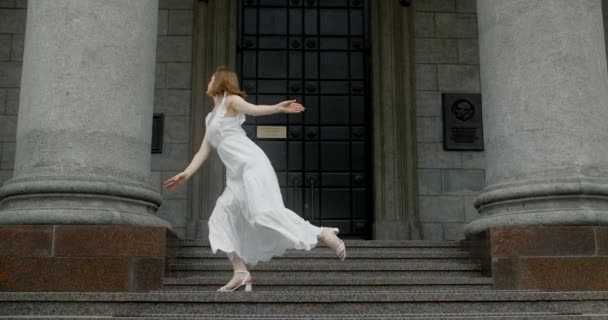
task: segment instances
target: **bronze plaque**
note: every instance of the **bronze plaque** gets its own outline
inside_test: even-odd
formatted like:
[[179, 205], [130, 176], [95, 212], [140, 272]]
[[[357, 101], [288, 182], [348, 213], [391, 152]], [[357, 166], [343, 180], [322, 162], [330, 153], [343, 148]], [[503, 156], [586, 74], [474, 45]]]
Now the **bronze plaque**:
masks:
[[481, 94], [477, 93], [442, 93], [443, 129], [443, 142], [444, 150], [467, 151], [484, 151], [483, 134], [482, 112], [481, 99]]
[[257, 138], [266, 139], [286, 139], [287, 137], [287, 127], [285, 126], [257, 126], [257, 130], [256, 135]]

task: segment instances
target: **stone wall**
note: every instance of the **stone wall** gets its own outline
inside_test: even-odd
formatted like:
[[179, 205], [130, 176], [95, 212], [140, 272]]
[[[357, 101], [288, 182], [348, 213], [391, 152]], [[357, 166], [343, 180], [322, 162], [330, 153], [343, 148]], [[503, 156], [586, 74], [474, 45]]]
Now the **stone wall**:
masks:
[[[188, 210], [187, 201], [187, 187], [175, 191], [161, 190], [161, 184], [164, 179], [168, 178], [185, 168], [189, 160], [191, 91], [192, 42], [193, 10], [194, 0], [159, 0], [156, 78], [154, 110], [165, 115], [163, 146], [163, 152], [152, 156], [152, 173], [151, 182], [163, 195], [163, 204], [158, 213], [173, 224], [178, 234], [183, 235]], [[26, 16], [26, 0], [0, 0], [0, 180], [0, 184], [10, 179], [13, 174], [19, 94]]]
[[[446, 152], [442, 150], [441, 105], [441, 92], [480, 92], [475, 0], [424, 0], [414, 1], [415, 17], [415, 44], [419, 196], [419, 208], [425, 239], [461, 239], [463, 225], [477, 216], [472, 204], [475, 193], [483, 187], [485, 171], [483, 152]], [[183, 234], [189, 212], [187, 187], [175, 191], [161, 190], [161, 183], [184, 168], [190, 160], [190, 128], [193, 15], [194, 0], [159, 0], [159, 7], [155, 102], [154, 110], [165, 114], [163, 153], [152, 155], [152, 184], [163, 194], [163, 205], [158, 213], [173, 224], [179, 234]], [[25, 30], [26, 0], [0, 0], [0, 183], [10, 179], [13, 170], [23, 40]]]
[[479, 61], [477, 33], [476, 0], [422, 0], [414, 1], [415, 17], [415, 43], [417, 128], [419, 195], [419, 213], [425, 239], [436, 239], [457, 240], [463, 238], [463, 226], [476, 217], [477, 213], [473, 206], [474, 195], [485, 185], [484, 152], [466, 152], [444, 151], [442, 143], [441, 92], [480, 92]]
[[602, 10], [603, 14], [604, 30], [605, 43], [607, 55], [608, 57], [608, 0], [602, 0]]
[[171, 222], [180, 236], [184, 236], [189, 207], [187, 203], [188, 187], [184, 186], [175, 191], [161, 188], [162, 181], [166, 180], [184, 169], [190, 161], [190, 125], [192, 62], [193, 24], [194, 0], [160, 0], [159, 5], [155, 102], [154, 108], [155, 112], [164, 114], [164, 124], [163, 153], [152, 155], [152, 184], [162, 192], [163, 204], [159, 211], [160, 216]]
[[8, 180], [12, 177], [14, 162], [19, 93], [22, 65], [23, 48], [26, 20], [26, 1], [14, 0], [0, 0], [0, 184]]

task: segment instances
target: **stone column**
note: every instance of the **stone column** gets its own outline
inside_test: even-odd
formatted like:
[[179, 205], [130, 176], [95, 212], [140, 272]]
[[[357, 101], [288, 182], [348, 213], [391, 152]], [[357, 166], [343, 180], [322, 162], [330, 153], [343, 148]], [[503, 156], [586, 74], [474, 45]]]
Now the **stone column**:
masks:
[[413, 51], [412, 8], [401, 5], [399, 1], [370, 1], [371, 11], [373, 90], [373, 134], [374, 190], [374, 239], [421, 239], [421, 232], [417, 209], [416, 136], [416, 123], [413, 78]]
[[607, 51], [607, 55], [608, 53], [608, 0], [602, 0], [602, 10], [603, 14], [604, 30], [604, 34], [605, 44]]
[[[166, 227], [170, 224], [154, 215], [161, 201], [160, 195], [149, 185], [151, 158], [151, 142], [158, 0], [36, 0], [28, 3], [14, 177], [0, 189], [0, 238], [4, 239], [0, 251], [0, 273], [7, 275], [0, 287], [0, 291], [139, 291], [161, 288], [164, 265]], [[41, 278], [39, 270], [48, 270]]]
[[[236, 0], [210, 0], [208, 1], [198, 1], [195, 6], [195, 25], [193, 71], [193, 98], [191, 114], [192, 141], [191, 152], [192, 157], [199, 149], [206, 129], [204, 121], [205, 117], [214, 107], [213, 101], [205, 94], [209, 79], [219, 65], [225, 65], [234, 70], [236, 61], [236, 33], [237, 29], [236, 14], [237, 4]], [[208, 227], [207, 223], [217, 200], [225, 186], [225, 169], [216, 152], [212, 152], [210, 157], [199, 171], [191, 178], [190, 205], [190, 214], [186, 227], [186, 238], [191, 239], [208, 239]]]
[[13, 224], [114, 224], [168, 226], [167, 222], [153, 215], [160, 204], [160, 195], [149, 186], [151, 148], [151, 133], [158, 1], [129, 0], [48, 0], [31, 2], [28, 9], [18, 126], [14, 177], [0, 191], [0, 225]]
[[475, 200], [482, 217], [468, 225], [468, 233], [475, 233], [493, 227], [509, 225], [608, 225], [608, 133], [605, 126], [608, 121], [608, 78], [602, 19], [601, 0], [584, 0], [576, 1], [560, 0], [538, 1], [516, 0], [509, 1], [485, 0], [478, 2], [480, 54], [484, 117], [487, 169], [487, 186]]
[[[489, 230], [492, 246], [504, 246], [507, 251], [516, 251], [519, 243], [526, 255], [552, 255], [559, 251], [564, 255], [597, 255], [593, 240], [599, 229], [562, 228], [565, 226], [608, 226], [608, 104], [608, 78], [602, 19], [601, 0], [551, 0], [539, 1], [517, 0], [477, 0], [479, 39], [487, 168], [486, 175], [486, 188], [477, 196], [475, 204], [482, 217], [468, 224], [466, 234], [475, 235]], [[574, 239], [574, 231], [590, 236], [589, 248], [577, 247], [575, 251], [560, 250], [560, 239]], [[537, 275], [539, 279], [567, 277], [570, 273], [561, 273], [571, 266], [555, 260], [548, 262], [552, 266]], [[524, 234], [503, 232], [504, 239], [497, 239], [493, 229], [509, 230], [519, 226], [528, 228]], [[519, 288], [550, 288], [522, 279]], [[511, 264], [508, 269], [526, 268], [529, 258], [516, 267]], [[529, 276], [535, 269], [522, 270], [521, 274]], [[530, 239], [553, 239], [550, 244]], [[580, 273], [570, 269], [574, 278], [579, 279]], [[493, 248], [491, 252], [502, 252], [500, 248]], [[519, 257], [516, 252], [510, 258]]]

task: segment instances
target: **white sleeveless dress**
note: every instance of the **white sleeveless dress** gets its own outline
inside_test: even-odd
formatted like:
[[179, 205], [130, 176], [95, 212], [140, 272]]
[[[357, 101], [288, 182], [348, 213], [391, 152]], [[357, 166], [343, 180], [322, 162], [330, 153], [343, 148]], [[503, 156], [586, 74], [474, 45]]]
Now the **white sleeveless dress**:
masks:
[[246, 116], [240, 112], [234, 117], [226, 117], [225, 92], [222, 101], [206, 118], [206, 132], [210, 145], [216, 149], [226, 168], [226, 189], [219, 198], [208, 222], [210, 246], [214, 254], [219, 250], [224, 251], [231, 260], [237, 254], [248, 266], [253, 266], [260, 261], [268, 261], [274, 256], [282, 255], [288, 249], [299, 249], [310, 250], [317, 245], [321, 228], [313, 225], [294, 212], [285, 207], [275, 171], [265, 153], [252, 141], [247, 137], [241, 126]]

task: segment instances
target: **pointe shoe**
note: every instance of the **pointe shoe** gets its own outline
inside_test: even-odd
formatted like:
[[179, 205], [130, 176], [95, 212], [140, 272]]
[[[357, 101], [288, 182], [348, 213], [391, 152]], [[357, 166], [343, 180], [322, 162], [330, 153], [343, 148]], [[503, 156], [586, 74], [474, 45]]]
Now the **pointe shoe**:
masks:
[[[338, 244], [337, 248], [335, 248], [335, 252], [336, 254], [340, 260], [344, 261], [346, 257], [346, 248], [344, 242], [336, 236], [340, 233], [338, 228], [323, 228], [325, 229], [329, 229], [337, 240]], [[331, 245], [327, 242], [328, 247], [329, 245], [331, 249]]]
[[218, 289], [217, 292], [232, 292], [237, 290], [243, 286], [245, 286], [245, 291], [248, 292], [252, 291], [253, 280], [250, 276], [250, 273], [247, 271], [235, 271], [235, 273], [239, 273], [246, 274], [246, 278], [242, 280], [240, 284], [233, 288], [227, 288], [227, 286], [224, 286]]

